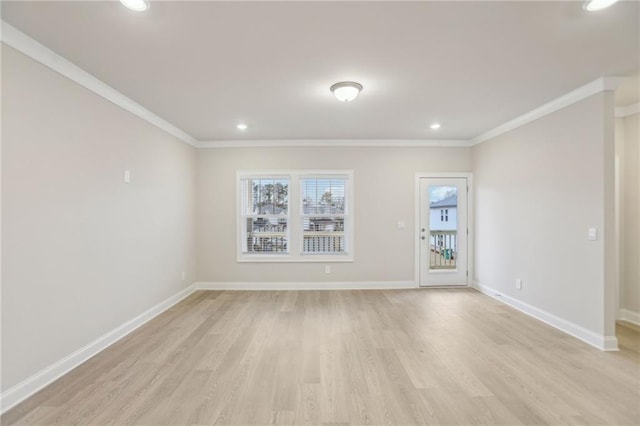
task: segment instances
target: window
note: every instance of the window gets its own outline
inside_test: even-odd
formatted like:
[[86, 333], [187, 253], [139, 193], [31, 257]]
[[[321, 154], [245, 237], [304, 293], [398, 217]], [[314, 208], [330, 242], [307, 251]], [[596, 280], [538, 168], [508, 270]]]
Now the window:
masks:
[[347, 183], [347, 178], [339, 178], [305, 177], [301, 179], [302, 219], [302, 246], [301, 253], [306, 254], [323, 254], [345, 253], [345, 190]]
[[241, 239], [242, 253], [265, 253], [276, 254], [289, 253], [289, 237], [288, 233], [289, 215], [289, 190], [290, 182], [288, 178], [271, 177], [243, 178], [240, 183], [242, 235]]
[[448, 222], [448, 209], [441, 209], [440, 213], [441, 221], [442, 222]]
[[353, 175], [351, 171], [325, 171], [251, 172], [239, 171], [238, 176], [238, 261], [260, 261], [314, 262], [353, 261], [352, 195]]

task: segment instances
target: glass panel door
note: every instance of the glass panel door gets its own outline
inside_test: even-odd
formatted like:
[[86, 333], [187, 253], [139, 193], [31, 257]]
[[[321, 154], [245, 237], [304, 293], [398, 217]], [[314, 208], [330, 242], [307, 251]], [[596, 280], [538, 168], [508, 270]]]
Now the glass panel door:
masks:
[[466, 212], [467, 192], [467, 178], [421, 178], [420, 183], [420, 240], [420, 286], [456, 285], [467, 285], [467, 216]]

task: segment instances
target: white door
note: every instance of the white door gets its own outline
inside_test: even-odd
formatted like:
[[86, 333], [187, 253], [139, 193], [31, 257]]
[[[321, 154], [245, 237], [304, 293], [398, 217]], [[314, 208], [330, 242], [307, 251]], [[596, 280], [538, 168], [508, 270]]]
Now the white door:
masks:
[[420, 286], [436, 286], [467, 285], [467, 245], [468, 235], [467, 212], [467, 199], [468, 195], [467, 178], [420, 178], [419, 240], [420, 244]]

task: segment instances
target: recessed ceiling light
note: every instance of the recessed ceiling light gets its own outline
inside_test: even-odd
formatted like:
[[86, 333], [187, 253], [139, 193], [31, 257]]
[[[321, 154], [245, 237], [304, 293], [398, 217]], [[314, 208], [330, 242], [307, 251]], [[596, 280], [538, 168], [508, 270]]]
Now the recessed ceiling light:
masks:
[[330, 89], [334, 94], [337, 99], [343, 102], [349, 102], [355, 99], [363, 88], [361, 84], [354, 82], [339, 82], [332, 85]]
[[248, 127], [248, 125], [244, 123], [240, 123], [236, 125], [236, 127], [238, 130], [242, 130], [243, 131], [247, 129]]
[[618, 1], [619, 0], [588, 0], [583, 6], [585, 10], [590, 11], [596, 11], [604, 9], [612, 5]]
[[442, 126], [438, 123], [434, 123], [430, 125], [430, 129], [435, 130], [437, 130]]
[[122, 4], [129, 9], [137, 12], [141, 12], [147, 10], [149, 7], [149, 3], [145, 0], [120, 0], [121, 4]]

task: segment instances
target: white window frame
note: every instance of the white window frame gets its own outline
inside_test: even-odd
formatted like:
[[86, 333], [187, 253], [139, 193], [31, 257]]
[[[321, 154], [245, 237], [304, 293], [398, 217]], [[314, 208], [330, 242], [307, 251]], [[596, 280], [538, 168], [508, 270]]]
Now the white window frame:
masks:
[[[288, 256], [291, 251], [291, 207], [290, 203], [291, 195], [291, 180], [288, 175], [279, 173], [260, 174], [259, 175], [251, 174], [246, 174], [242, 176], [238, 176], [237, 183], [237, 230], [238, 234], [237, 249], [240, 254], [245, 257], [265, 257], [274, 258]], [[247, 215], [244, 211], [243, 200], [244, 195], [242, 181], [248, 179], [289, 179], [289, 196], [287, 220], [287, 233], [286, 231], [288, 253], [277, 253], [279, 252], [257, 254], [251, 253], [244, 253], [242, 250], [246, 237], [244, 228], [247, 218], [258, 216], [271, 216], [277, 218], [279, 215], [259, 215], [251, 214]]]
[[[309, 263], [318, 262], [330, 263], [339, 262], [354, 262], [354, 179], [352, 170], [238, 170], [236, 178], [237, 193], [236, 230], [237, 262], [305, 262]], [[242, 252], [243, 223], [242, 200], [242, 179], [289, 179], [289, 186], [288, 245], [289, 253], [258, 254]], [[345, 208], [344, 223], [345, 253], [328, 254], [302, 253], [303, 241], [303, 227], [301, 182], [302, 178], [317, 178], [322, 179], [333, 178], [346, 180], [345, 191]]]

